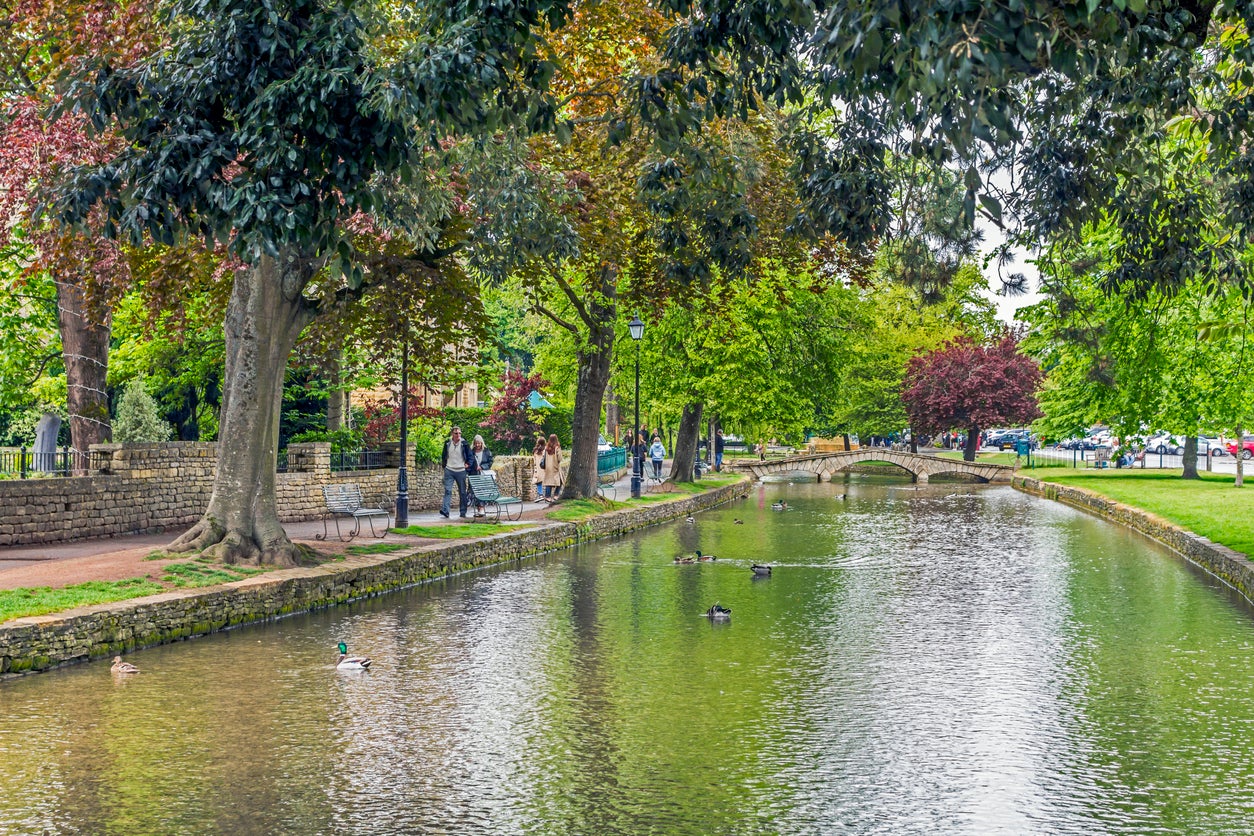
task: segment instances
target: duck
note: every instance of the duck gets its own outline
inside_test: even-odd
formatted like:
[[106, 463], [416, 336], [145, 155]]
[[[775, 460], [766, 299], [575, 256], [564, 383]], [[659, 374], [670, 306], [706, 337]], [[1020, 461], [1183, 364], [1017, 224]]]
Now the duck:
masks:
[[688, 523], [694, 523], [695, 519], [693, 515], [689, 515], [684, 519]]
[[140, 669], [132, 663], [124, 662], [121, 656], [115, 656], [112, 663], [111, 672], [115, 674], [128, 674], [139, 673]]
[[704, 554], [699, 550], [695, 552], [695, 556], [697, 557], [698, 561], [705, 562], [710, 562], [715, 561], [718, 559], [715, 555], [709, 554]]
[[731, 612], [730, 608], [722, 607], [719, 603], [715, 603], [706, 611], [705, 616], [713, 621], [726, 621], [730, 620]]
[[682, 555], [674, 558], [674, 563], [679, 564], [691, 564], [696, 562], [696, 558], [693, 556]]
[[743, 521], [739, 518], [734, 518], [733, 520], [733, 524], [736, 525], [744, 525]]
[[788, 507], [787, 503], [780, 501], [772, 504], [772, 510], [779, 511], [785, 511]]
[[772, 572], [772, 568], [770, 565], [756, 564], [751, 565], [751, 569], [755, 575], [762, 576], [770, 576]]
[[842, 493], [840, 494], [836, 494], [834, 498], [842, 501], [847, 500], [847, 493]]
[[368, 657], [351, 656], [347, 656], [347, 644], [341, 641], [338, 645], [338, 649], [341, 655], [336, 667], [339, 670], [367, 670], [372, 662]]

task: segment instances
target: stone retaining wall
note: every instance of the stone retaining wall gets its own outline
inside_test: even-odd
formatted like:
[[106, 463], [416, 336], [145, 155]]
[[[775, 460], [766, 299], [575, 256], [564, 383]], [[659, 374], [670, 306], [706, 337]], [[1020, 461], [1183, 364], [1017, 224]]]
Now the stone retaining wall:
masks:
[[749, 483], [744, 481], [695, 496], [607, 513], [582, 524], [556, 523], [536, 529], [503, 533], [476, 541], [420, 547], [413, 553], [398, 555], [352, 555], [321, 567], [281, 570], [209, 589], [177, 591], [122, 602], [88, 607], [53, 615], [16, 619], [0, 626], [0, 675], [35, 671], [210, 633], [241, 624], [275, 619], [405, 587], [454, 572], [523, 558], [674, 519], [748, 495]]
[[[99, 462], [99, 471], [89, 476], [0, 481], [0, 546], [59, 542], [127, 534], [150, 533], [187, 526], [198, 520], [208, 505], [217, 465], [217, 444], [196, 442], [173, 442], [154, 444], [118, 444], [94, 445], [92, 462]], [[288, 449], [288, 472], [276, 474], [276, 495], [280, 520], [288, 522], [316, 519], [323, 513], [322, 485], [349, 482], [359, 484], [366, 498], [395, 494], [399, 453], [391, 444], [389, 468], [336, 472], [330, 470], [330, 445], [326, 443], [292, 444]], [[443, 494], [443, 470], [437, 465], [420, 465], [409, 468], [410, 509], [438, 508]], [[502, 493], [528, 498], [531, 491], [531, 457], [499, 456], [493, 464]]]
[[1246, 555], [1191, 532], [1148, 512], [1115, 501], [1085, 489], [1060, 485], [1017, 475], [1013, 481], [1013, 486], [1028, 493], [1063, 503], [1133, 529], [1171, 549], [1240, 592], [1246, 599], [1254, 603], [1254, 563]]

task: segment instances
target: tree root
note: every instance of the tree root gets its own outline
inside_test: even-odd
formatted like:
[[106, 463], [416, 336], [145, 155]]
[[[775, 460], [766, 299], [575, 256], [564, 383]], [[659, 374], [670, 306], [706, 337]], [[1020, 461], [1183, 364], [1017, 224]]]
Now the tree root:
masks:
[[228, 529], [212, 517], [206, 516], [172, 543], [167, 550], [174, 553], [198, 552], [228, 565], [261, 565], [285, 567], [314, 564], [316, 552], [311, 548], [293, 543], [285, 536], [268, 538], [269, 542], [263, 545], [258, 543], [253, 536], [240, 529]]

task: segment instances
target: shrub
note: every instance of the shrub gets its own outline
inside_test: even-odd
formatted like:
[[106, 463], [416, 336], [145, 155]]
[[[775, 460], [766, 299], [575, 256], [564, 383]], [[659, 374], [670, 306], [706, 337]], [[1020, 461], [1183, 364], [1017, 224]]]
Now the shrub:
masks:
[[147, 391], [142, 378], [135, 378], [128, 382], [119, 403], [112, 427], [114, 440], [120, 442], [158, 442], [170, 440], [172, 429], [169, 423], [162, 419], [156, 402]]

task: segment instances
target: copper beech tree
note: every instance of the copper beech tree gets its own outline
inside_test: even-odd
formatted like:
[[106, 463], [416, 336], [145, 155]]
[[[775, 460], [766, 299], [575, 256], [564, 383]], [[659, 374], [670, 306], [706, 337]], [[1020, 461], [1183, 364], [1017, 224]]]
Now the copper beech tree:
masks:
[[[539, 25], [561, 26], [568, 5], [554, 0], [470, 0], [409, 8], [400, 16], [392, 4], [327, 0], [178, 0], [170, 4], [169, 35], [158, 50], [128, 68], [104, 63], [74, 85], [71, 100], [100, 129], [112, 130], [124, 141], [108, 164], [84, 169], [62, 193], [63, 219], [86, 219], [98, 206], [111, 233], [134, 243], [172, 244], [193, 238], [228, 250], [238, 263], [225, 318], [226, 356], [218, 466], [209, 505], [200, 521], [171, 546], [177, 550], [202, 550], [225, 561], [290, 565], [302, 557], [278, 521], [275, 482], [279, 418], [287, 360], [301, 331], [335, 302], [352, 303], [374, 278], [358, 259], [346, 221], [362, 213], [387, 219], [398, 228], [418, 224], [409, 210], [423, 203], [423, 191], [446, 187], [425, 177], [426, 151], [445, 136], [472, 135], [520, 123], [529, 128], [552, 128], [553, 110], [541, 91], [552, 71], [536, 52]], [[409, 262], [431, 267], [447, 256], [436, 231], [411, 228]], [[392, 196], [408, 188], [411, 199], [398, 208]]]
[[1033, 360], [1019, 352], [1017, 339], [1010, 333], [1005, 333], [992, 345], [981, 345], [969, 337], [959, 337], [936, 350], [912, 358], [908, 363], [902, 396], [913, 433], [933, 434], [960, 428], [968, 434], [963, 459], [974, 462], [981, 431], [993, 426], [1026, 424], [1040, 416], [1036, 393], [1041, 380], [1041, 372]]

